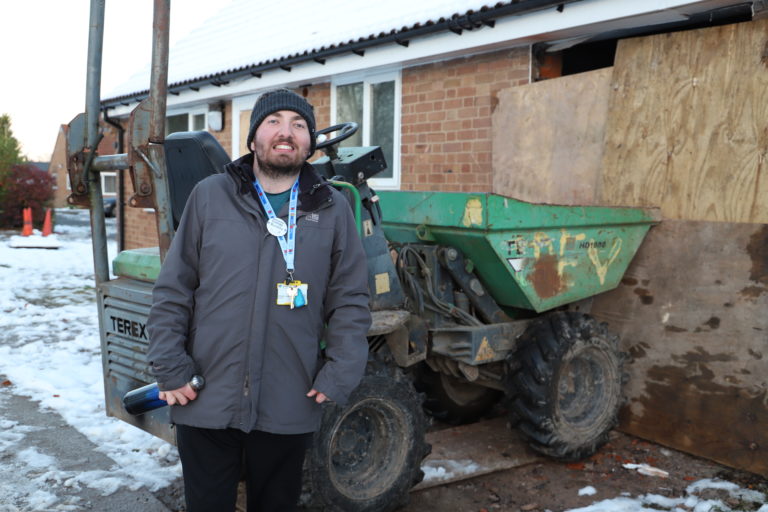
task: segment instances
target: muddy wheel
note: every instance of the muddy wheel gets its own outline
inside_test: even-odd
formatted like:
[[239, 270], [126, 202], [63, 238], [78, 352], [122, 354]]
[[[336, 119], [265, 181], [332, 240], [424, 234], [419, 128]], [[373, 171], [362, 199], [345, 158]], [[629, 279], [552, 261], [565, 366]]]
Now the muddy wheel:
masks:
[[415, 374], [415, 387], [426, 394], [424, 407], [430, 415], [440, 420], [455, 425], [473, 422], [489, 411], [499, 400], [502, 394], [497, 390], [474, 384], [456, 377], [439, 372], [435, 372], [424, 363]]
[[312, 503], [327, 509], [352, 512], [365, 511], [390, 511], [407, 503], [409, 490], [424, 478], [419, 466], [430, 450], [430, 446], [425, 442], [426, 418], [423, 412], [421, 395], [417, 394], [411, 382], [397, 367], [371, 362], [361, 383], [351, 396], [346, 408], [331, 404], [324, 408], [321, 426], [315, 437], [308, 461]]
[[522, 336], [519, 350], [509, 357], [509, 393], [512, 398], [512, 416], [520, 430], [535, 450], [558, 459], [575, 460], [590, 456], [607, 441], [609, 431], [616, 425], [619, 407], [621, 403], [622, 357], [618, 349], [618, 338], [590, 316], [573, 312], [555, 312], [533, 322]]

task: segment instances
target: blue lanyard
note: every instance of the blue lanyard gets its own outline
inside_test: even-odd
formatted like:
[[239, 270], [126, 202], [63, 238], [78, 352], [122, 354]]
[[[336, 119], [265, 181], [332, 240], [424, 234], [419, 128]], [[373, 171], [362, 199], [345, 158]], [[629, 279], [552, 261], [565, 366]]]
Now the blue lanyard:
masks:
[[[299, 186], [298, 176], [291, 190], [289, 202], [289, 210], [287, 232], [287, 240], [285, 235], [276, 236], [283, 254], [284, 259], [286, 263], [286, 269], [289, 279], [293, 281], [295, 249], [296, 216], [297, 208], [297, 202]], [[259, 198], [269, 219], [275, 219], [277, 217], [263, 189], [256, 178], [254, 184]]]

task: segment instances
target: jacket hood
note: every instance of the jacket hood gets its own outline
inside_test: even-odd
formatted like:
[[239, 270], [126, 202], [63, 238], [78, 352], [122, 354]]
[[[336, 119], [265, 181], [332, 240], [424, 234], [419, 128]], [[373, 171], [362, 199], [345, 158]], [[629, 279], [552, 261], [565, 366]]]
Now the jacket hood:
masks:
[[[311, 164], [305, 162], [301, 169], [299, 177], [299, 195], [298, 199], [300, 208], [305, 211], [313, 211], [332, 200], [332, 193], [327, 180], [319, 175]], [[250, 193], [258, 202], [258, 196], [253, 183], [255, 179], [253, 170], [254, 154], [247, 154], [230, 163], [225, 166], [225, 172], [231, 176], [238, 185], [238, 192], [243, 195]]]

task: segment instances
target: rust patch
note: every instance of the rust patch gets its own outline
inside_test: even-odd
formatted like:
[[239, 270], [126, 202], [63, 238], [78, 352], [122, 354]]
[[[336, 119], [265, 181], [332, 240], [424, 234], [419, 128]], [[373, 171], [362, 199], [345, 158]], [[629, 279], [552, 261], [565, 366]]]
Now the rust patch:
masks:
[[757, 392], [741, 387], [712, 383], [713, 372], [703, 364], [698, 364], [693, 372], [689, 366], [656, 366], [649, 368], [645, 374], [633, 376], [646, 382], [643, 393], [630, 398], [630, 403], [621, 410], [621, 430], [637, 436], [727, 465], [768, 477], [768, 429], [764, 429], [768, 421], [768, 391], [761, 390]]
[[750, 274], [750, 280], [760, 283], [768, 284], [768, 223], [752, 235], [746, 248], [751, 257], [752, 263]]
[[638, 280], [630, 277], [624, 277], [620, 282], [624, 285], [631, 286], [635, 286], [638, 284]]
[[744, 288], [739, 292], [741, 296], [747, 299], [755, 299], [759, 297], [763, 293], [768, 292], [768, 288], [760, 286], [750, 286]]
[[761, 56], [761, 61], [763, 65], [768, 66], [768, 42], [766, 42], [763, 49]]
[[650, 349], [650, 345], [645, 342], [641, 342], [629, 348], [628, 351], [632, 360], [634, 360], [646, 357], [647, 353], [647, 349]]
[[[702, 365], [706, 363], [719, 362], [728, 362], [737, 360], [734, 356], [726, 353], [712, 354], [705, 351], [703, 347], [697, 346], [694, 351], [679, 355], [673, 355], [672, 360], [679, 363]], [[710, 377], [714, 377], [713, 373]]]
[[717, 317], [712, 316], [706, 323], [705, 321], [705, 325], [709, 326], [712, 330], [718, 329], [720, 325], [720, 319]]
[[635, 288], [633, 292], [640, 297], [641, 302], [645, 305], [649, 305], [653, 303], [654, 299], [648, 290], [644, 288]]
[[556, 255], [547, 254], [541, 256], [536, 262], [534, 266], [533, 272], [529, 274], [527, 279], [533, 286], [538, 296], [543, 299], [549, 298], [557, 295], [564, 290], [565, 286], [558, 271], [558, 259]]
[[687, 329], [679, 327], [672, 325], [669, 325], [665, 326], [665, 331], [669, 332], [678, 333], [683, 332], [687, 332]]

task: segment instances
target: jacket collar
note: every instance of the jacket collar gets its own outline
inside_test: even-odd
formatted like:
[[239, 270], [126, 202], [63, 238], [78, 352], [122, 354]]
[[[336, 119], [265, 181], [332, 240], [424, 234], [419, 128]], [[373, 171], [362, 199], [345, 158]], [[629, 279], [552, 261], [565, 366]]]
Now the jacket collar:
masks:
[[[314, 211], [332, 200], [332, 193], [326, 180], [317, 173], [311, 164], [304, 162], [299, 177], [299, 209], [306, 211]], [[225, 170], [235, 181], [238, 185], [238, 192], [242, 195], [251, 194], [258, 203], [259, 200], [253, 183], [255, 179], [253, 171], [254, 154], [249, 153], [225, 166]]]

